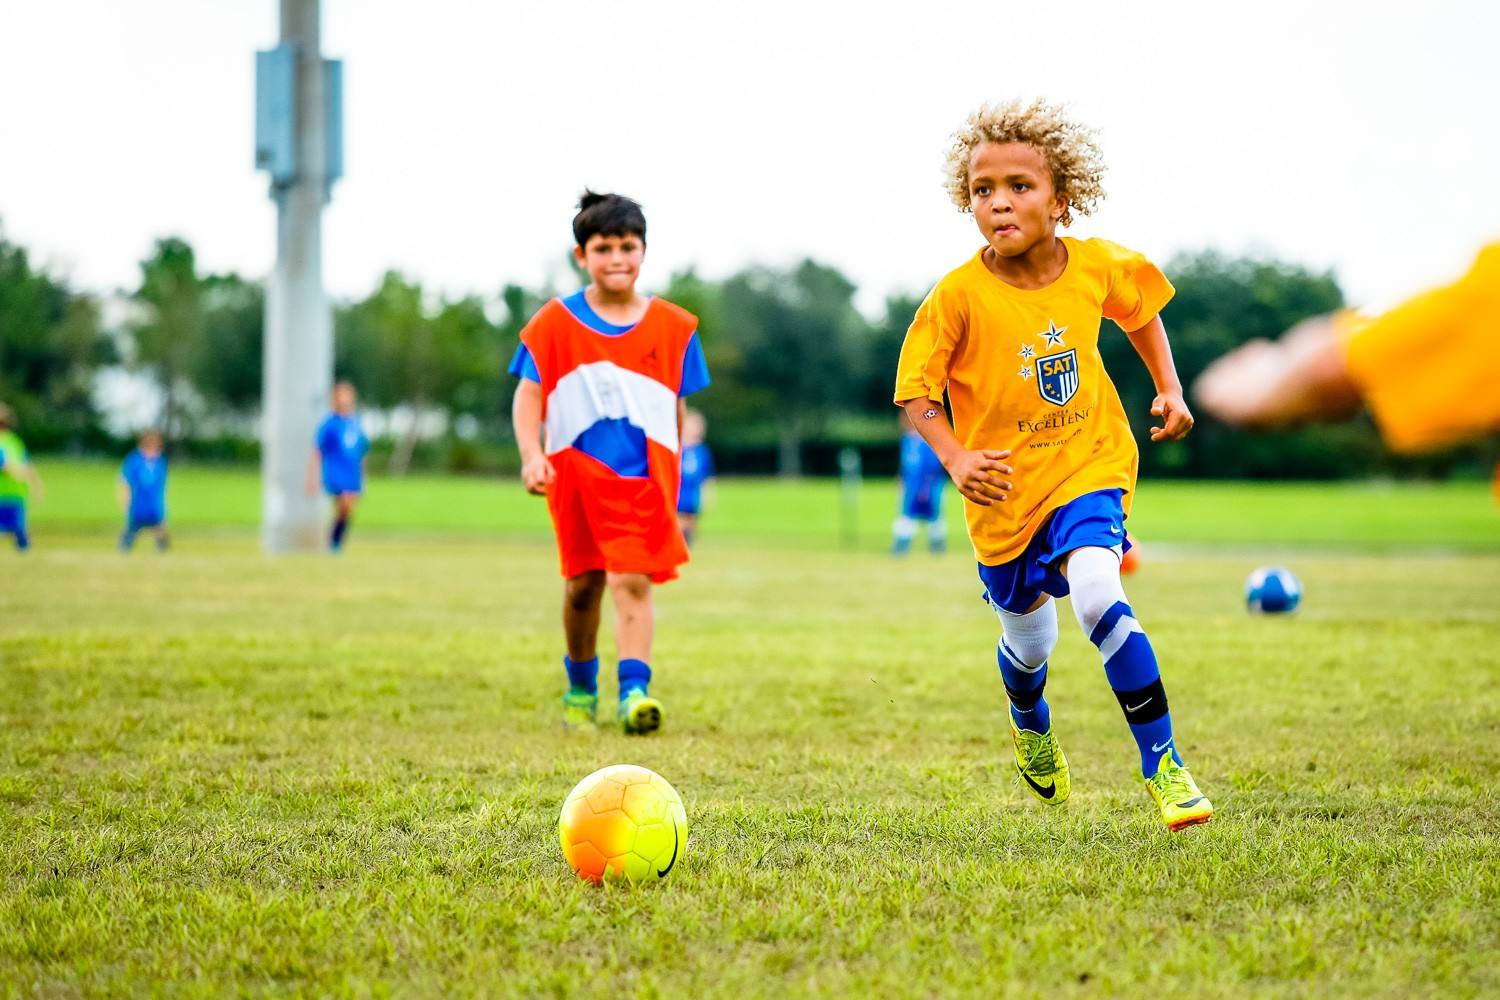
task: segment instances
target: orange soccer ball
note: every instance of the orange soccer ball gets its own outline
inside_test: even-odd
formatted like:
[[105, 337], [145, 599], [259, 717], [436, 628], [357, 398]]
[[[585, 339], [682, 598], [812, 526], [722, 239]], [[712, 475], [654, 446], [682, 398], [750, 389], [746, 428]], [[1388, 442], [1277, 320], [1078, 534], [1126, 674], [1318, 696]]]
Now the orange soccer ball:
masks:
[[559, 838], [565, 859], [578, 877], [596, 884], [606, 879], [639, 883], [661, 880], [673, 869], [686, 842], [688, 826], [681, 796], [661, 775], [641, 766], [622, 764], [602, 768], [580, 781], [565, 799], [559, 821]]
[[1121, 556], [1121, 574], [1129, 574], [1135, 572], [1141, 565], [1141, 546], [1132, 539], [1132, 547]]

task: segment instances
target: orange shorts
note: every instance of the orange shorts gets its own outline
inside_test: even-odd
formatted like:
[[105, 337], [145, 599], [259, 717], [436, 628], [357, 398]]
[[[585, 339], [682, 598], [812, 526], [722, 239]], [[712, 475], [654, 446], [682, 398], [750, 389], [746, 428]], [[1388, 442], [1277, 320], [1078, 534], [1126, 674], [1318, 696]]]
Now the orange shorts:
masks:
[[568, 449], [550, 456], [557, 474], [546, 495], [557, 539], [563, 577], [572, 578], [593, 570], [646, 574], [657, 584], [677, 578], [677, 567], [688, 561], [689, 554], [674, 512], [675, 505], [666, 503], [661, 487], [651, 478], [619, 476], [603, 464], [579, 451]]

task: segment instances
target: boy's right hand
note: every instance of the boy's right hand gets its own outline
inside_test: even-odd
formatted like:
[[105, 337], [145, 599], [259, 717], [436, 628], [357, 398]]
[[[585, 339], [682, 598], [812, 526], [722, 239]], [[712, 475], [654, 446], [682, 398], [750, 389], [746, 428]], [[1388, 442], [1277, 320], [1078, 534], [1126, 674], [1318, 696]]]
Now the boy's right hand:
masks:
[[965, 498], [980, 506], [989, 506], [998, 501], [1005, 501], [1014, 484], [1004, 477], [1013, 475], [1013, 468], [1003, 461], [1011, 456], [1011, 450], [980, 449], [976, 450], [961, 450], [944, 464], [952, 480], [959, 491]]
[[538, 455], [523, 461], [521, 474], [524, 486], [529, 493], [536, 495], [545, 495], [549, 486], [553, 483], [556, 477], [555, 469], [549, 459], [544, 455]]

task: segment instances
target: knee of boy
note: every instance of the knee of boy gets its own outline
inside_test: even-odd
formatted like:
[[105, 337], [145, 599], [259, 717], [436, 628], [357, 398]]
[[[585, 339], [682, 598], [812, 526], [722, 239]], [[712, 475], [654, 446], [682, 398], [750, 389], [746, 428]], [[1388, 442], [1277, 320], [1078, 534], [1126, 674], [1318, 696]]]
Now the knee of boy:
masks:
[[587, 573], [582, 575], [568, 579], [565, 584], [565, 596], [568, 603], [574, 610], [581, 611], [587, 610], [597, 603], [601, 597], [604, 589], [604, 581], [603, 574]]
[[1067, 575], [1074, 613], [1084, 632], [1088, 635], [1115, 603], [1128, 603], [1120, 579], [1119, 560], [1112, 550], [1091, 547], [1077, 550], [1069, 559]]
[[1059, 638], [1055, 602], [1049, 597], [1040, 607], [1024, 615], [1000, 612], [1004, 644], [1019, 661], [1028, 667], [1035, 668], [1046, 662], [1055, 648]]
[[609, 580], [609, 585], [612, 595], [617, 599], [624, 598], [631, 601], [640, 602], [649, 599], [652, 585], [649, 575], [631, 573], [612, 575]]

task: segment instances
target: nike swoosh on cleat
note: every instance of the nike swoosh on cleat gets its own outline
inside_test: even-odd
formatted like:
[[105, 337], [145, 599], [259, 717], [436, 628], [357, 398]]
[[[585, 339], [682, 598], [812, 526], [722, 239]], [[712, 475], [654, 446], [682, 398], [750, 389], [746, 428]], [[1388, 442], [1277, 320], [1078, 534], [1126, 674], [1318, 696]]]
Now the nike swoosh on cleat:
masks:
[[1161, 753], [1170, 747], [1172, 741], [1169, 739], [1166, 743], [1159, 745], [1153, 744], [1153, 752]]
[[1190, 807], [1204, 800], [1204, 796], [1199, 796], [1185, 802], [1177, 803], [1177, 807], [1182, 808]]
[[[1149, 698], [1135, 706], [1126, 706], [1126, 712], [1134, 712], [1144, 707], [1151, 702], [1154, 698]], [[1159, 752], [1163, 748], [1153, 748]]]
[[668, 865], [664, 869], [660, 869], [657, 873], [659, 878], [665, 877], [674, 866], [678, 853], [679, 837], [677, 824], [674, 819], [673, 825], [674, 835], [674, 846], [673, 853]]
[[1023, 771], [1017, 771], [1029, 786], [1045, 799], [1051, 799], [1055, 793], [1055, 781], [1044, 787], [1035, 782], [1032, 778]]

